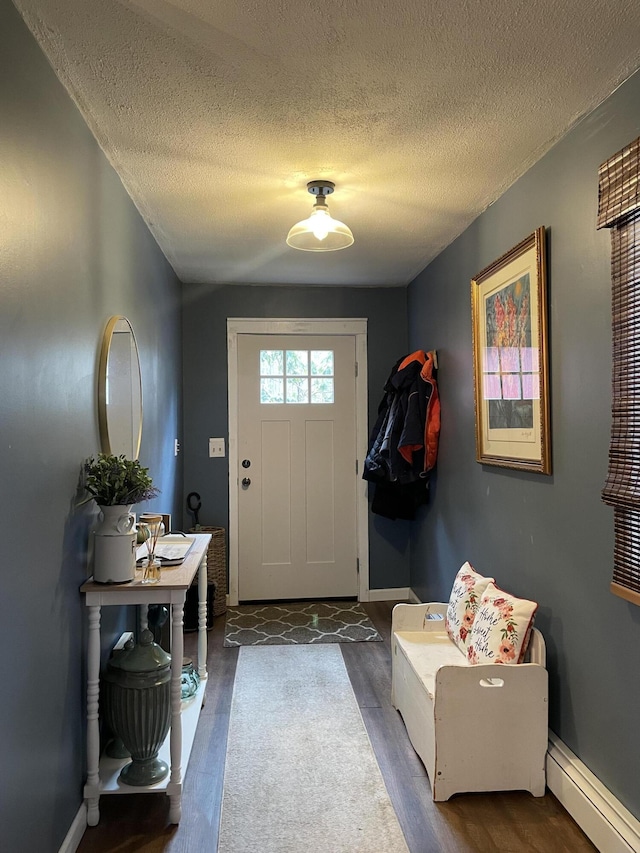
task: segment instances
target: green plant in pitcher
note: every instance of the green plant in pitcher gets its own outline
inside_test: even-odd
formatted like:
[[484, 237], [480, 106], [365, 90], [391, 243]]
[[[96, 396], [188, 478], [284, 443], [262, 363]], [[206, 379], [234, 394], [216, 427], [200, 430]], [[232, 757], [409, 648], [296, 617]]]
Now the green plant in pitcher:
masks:
[[85, 488], [90, 494], [83, 503], [93, 498], [101, 506], [123, 505], [127, 506], [151, 499], [159, 494], [159, 489], [153, 486], [153, 482], [146, 468], [141, 465], [138, 460], [129, 460], [123, 455], [118, 456], [100, 453], [97, 458], [91, 457], [86, 460], [83, 467]]

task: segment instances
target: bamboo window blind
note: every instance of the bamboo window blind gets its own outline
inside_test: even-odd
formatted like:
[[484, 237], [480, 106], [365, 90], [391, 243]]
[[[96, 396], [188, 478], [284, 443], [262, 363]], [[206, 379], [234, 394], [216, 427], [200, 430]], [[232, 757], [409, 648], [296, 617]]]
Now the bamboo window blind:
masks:
[[599, 172], [599, 195], [598, 228], [608, 227], [611, 231], [613, 365], [612, 372], [612, 419], [608, 474], [602, 495], [604, 502], [614, 508], [614, 562], [612, 592], [640, 606], [640, 137], [601, 165]]

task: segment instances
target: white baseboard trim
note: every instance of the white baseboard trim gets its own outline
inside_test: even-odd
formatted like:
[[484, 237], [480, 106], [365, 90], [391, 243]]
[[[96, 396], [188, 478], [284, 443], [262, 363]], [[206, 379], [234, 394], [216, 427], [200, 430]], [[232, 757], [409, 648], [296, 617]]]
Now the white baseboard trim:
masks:
[[402, 588], [370, 589], [368, 601], [405, 601], [409, 598], [410, 590], [408, 587]]
[[637, 853], [640, 849], [640, 823], [550, 729], [546, 766], [548, 787], [601, 853]]
[[422, 601], [419, 596], [415, 593], [413, 589], [409, 589], [409, 593], [408, 598], [411, 603], [418, 604], [422, 603]]
[[59, 853], [75, 853], [81, 841], [87, 826], [87, 812], [85, 803], [83, 802], [79, 809], [59, 850]]

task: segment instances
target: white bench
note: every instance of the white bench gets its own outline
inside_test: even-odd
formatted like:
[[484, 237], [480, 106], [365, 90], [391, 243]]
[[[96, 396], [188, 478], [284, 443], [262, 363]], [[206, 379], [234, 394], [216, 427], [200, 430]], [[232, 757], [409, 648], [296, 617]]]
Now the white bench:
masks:
[[445, 631], [446, 603], [396, 604], [392, 618], [392, 704], [402, 715], [411, 743], [424, 764], [435, 801], [445, 801], [456, 792], [526, 790], [537, 796], [545, 794], [545, 759], [548, 737], [548, 683], [545, 646], [541, 633], [533, 628], [525, 662], [518, 664], [470, 664]]

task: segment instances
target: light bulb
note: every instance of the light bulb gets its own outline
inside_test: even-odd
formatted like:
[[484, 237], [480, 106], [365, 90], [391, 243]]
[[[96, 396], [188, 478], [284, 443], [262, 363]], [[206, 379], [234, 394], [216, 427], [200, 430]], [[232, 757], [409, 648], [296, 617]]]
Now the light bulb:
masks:
[[312, 213], [309, 219], [311, 229], [315, 237], [319, 240], [323, 240], [326, 238], [332, 227], [332, 218], [328, 212], [328, 211], [321, 209], [315, 209]]

